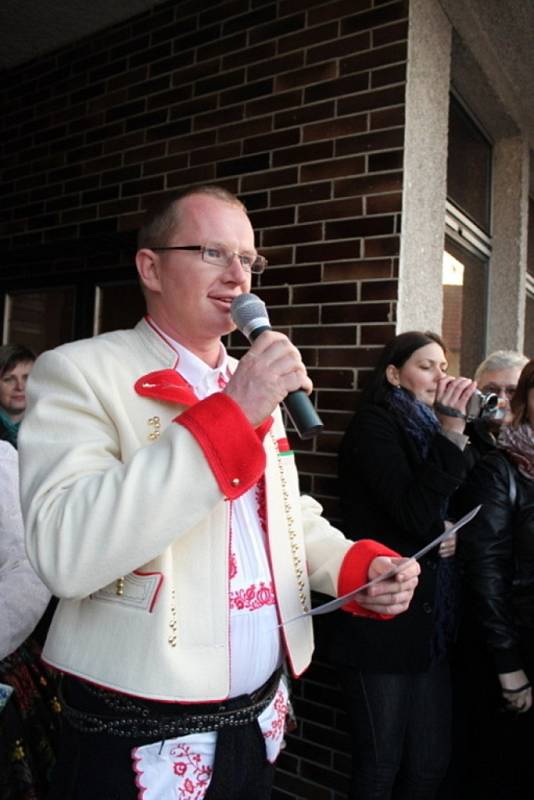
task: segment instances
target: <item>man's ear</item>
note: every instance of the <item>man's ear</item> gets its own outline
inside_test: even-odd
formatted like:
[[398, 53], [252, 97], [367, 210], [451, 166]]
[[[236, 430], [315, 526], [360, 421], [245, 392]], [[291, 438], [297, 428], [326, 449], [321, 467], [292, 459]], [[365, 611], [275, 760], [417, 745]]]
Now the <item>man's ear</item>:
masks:
[[161, 281], [160, 277], [161, 263], [159, 256], [155, 252], [148, 248], [142, 248], [136, 252], [136, 265], [140, 280], [143, 288], [154, 293], [161, 293]]
[[387, 380], [392, 386], [399, 387], [400, 385], [399, 369], [392, 364], [389, 364], [385, 371], [385, 375]]

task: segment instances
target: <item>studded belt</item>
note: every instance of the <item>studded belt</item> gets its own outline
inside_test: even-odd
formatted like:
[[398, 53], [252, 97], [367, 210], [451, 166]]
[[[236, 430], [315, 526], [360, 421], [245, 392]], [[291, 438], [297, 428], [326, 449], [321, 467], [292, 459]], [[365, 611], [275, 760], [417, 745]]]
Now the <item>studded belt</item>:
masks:
[[257, 719], [275, 697], [282, 671], [279, 667], [264, 685], [250, 695], [242, 695], [221, 703], [186, 705], [180, 712], [173, 715], [157, 714], [157, 708], [160, 704], [147, 701], [136, 701], [117, 692], [105, 690], [83, 682], [83, 691], [94, 698], [99, 707], [105, 707], [105, 711], [82, 710], [74, 707], [65, 700], [64, 694], [60, 689], [64, 717], [73, 728], [86, 734], [103, 734], [127, 738], [159, 740], [247, 725]]

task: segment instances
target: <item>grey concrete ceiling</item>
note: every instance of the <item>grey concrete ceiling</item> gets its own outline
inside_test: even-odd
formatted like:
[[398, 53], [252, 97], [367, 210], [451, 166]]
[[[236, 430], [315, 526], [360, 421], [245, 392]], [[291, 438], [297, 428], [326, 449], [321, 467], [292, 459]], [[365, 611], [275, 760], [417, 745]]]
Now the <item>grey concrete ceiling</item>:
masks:
[[[462, 68], [462, 59], [467, 66], [471, 60], [474, 68], [479, 69], [491, 91], [526, 135], [532, 149], [534, 146], [534, 0], [438, 0], [453, 26], [458, 47], [453, 52], [453, 80], [456, 68]], [[484, 122], [484, 110], [482, 106], [476, 110], [477, 97], [470, 97], [470, 103]], [[478, 104], [482, 104], [486, 94], [481, 83]]]
[[36, 57], [47, 53], [148, 10], [165, 0], [0, 0], [0, 69], [8, 69], [24, 63]]

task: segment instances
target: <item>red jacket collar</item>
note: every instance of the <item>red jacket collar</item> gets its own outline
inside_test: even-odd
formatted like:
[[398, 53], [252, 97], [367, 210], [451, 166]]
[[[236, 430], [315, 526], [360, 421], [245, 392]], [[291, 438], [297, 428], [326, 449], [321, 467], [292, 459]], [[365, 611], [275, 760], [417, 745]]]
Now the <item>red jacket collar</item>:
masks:
[[198, 399], [189, 383], [178, 373], [172, 369], [166, 369], [149, 373], [140, 377], [134, 385], [135, 390], [139, 395], [172, 403], [183, 405], [188, 407], [197, 403]]

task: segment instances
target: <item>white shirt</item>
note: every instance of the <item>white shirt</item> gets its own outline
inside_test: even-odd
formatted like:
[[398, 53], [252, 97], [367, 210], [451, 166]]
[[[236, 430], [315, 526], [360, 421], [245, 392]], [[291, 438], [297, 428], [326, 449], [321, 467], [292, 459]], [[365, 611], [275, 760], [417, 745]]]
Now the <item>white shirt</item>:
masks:
[[[282, 653], [273, 583], [267, 553], [265, 535], [261, 523], [258, 504], [262, 491], [261, 486], [255, 486], [231, 503], [230, 524], [230, 589], [229, 593], [230, 611], [230, 650], [231, 668], [230, 697], [253, 691], [264, 683], [281, 662]], [[227, 353], [222, 343], [218, 365], [213, 369], [182, 345], [169, 337], [150, 319], [151, 323], [178, 354], [176, 370], [192, 387], [196, 396], [201, 399], [223, 389], [231, 376]]]

